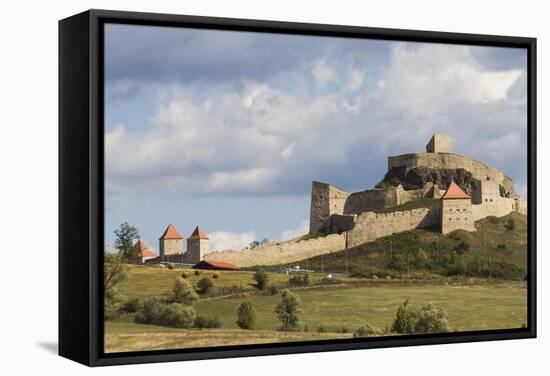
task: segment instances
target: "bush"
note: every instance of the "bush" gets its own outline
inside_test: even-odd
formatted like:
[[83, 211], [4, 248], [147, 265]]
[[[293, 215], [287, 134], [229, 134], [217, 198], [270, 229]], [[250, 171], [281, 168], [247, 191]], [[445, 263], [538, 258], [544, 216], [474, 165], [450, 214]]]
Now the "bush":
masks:
[[124, 311], [128, 312], [129, 313], [133, 313], [139, 311], [143, 306], [142, 302], [138, 299], [134, 298], [129, 300], [125, 303], [123, 307]]
[[202, 272], [199, 270], [194, 270], [194, 275], [197, 276], [201, 275]]
[[441, 308], [436, 308], [431, 304], [427, 304], [429, 305], [422, 306], [417, 316], [417, 321], [415, 325], [415, 332], [424, 334], [427, 333], [434, 333], [449, 332], [450, 328], [447, 320], [445, 311]]
[[167, 265], [168, 269], [172, 269], [171, 270], [175, 269], [175, 267], [176, 267], [174, 263], [168, 263]]
[[392, 331], [402, 334], [409, 334], [414, 333], [415, 329], [416, 318], [416, 314], [413, 310], [408, 308], [408, 300], [406, 300], [397, 310], [395, 319], [392, 325]]
[[331, 278], [325, 277], [319, 281], [320, 284], [325, 285], [329, 285], [338, 284], [339, 282], [339, 280], [335, 278]]
[[197, 328], [201, 329], [206, 328], [220, 328], [222, 325], [220, 318], [216, 317], [212, 317], [200, 316], [200, 315], [196, 317], [194, 326]]
[[181, 276], [184, 280], [185, 279], [189, 278], [190, 274], [189, 272], [182, 272]]
[[302, 312], [301, 307], [301, 302], [298, 296], [294, 294], [288, 289], [284, 289], [282, 292], [282, 302], [276, 306], [275, 311], [277, 318], [281, 321], [282, 325], [281, 330], [298, 330], [300, 326], [300, 316]]
[[454, 250], [457, 254], [461, 255], [469, 251], [470, 247], [470, 246], [467, 242], [463, 241], [461, 241], [454, 249]]
[[339, 332], [344, 334], [349, 332], [349, 329], [346, 327], [342, 327], [339, 331]]
[[181, 278], [177, 278], [174, 284], [173, 291], [173, 300], [175, 303], [179, 303], [188, 305], [192, 305], [195, 301], [197, 301], [199, 298], [193, 287], [188, 280]]
[[253, 279], [255, 280], [257, 288], [261, 290], [263, 290], [267, 287], [268, 283], [268, 275], [265, 271], [261, 270], [259, 270], [253, 275]]
[[353, 338], [363, 338], [375, 336], [381, 334], [381, 331], [376, 327], [368, 323], [363, 326], [359, 327], [353, 334]]
[[151, 298], [144, 302], [142, 310], [136, 315], [135, 320], [137, 323], [158, 325], [179, 328], [189, 328], [193, 326], [196, 319], [196, 315], [195, 311], [192, 307], [176, 303], [170, 303], [158, 298]]
[[218, 279], [220, 275], [218, 274], [220, 273], [213, 273], [212, 277], [215, 279]]
[[496, 246], [496, 250], [501, 252], [506, 250], [506, 245], [504, 244], [499, 244]]
[[303, 276], [297, 275], [290, 278], [288, 282], [290, 286], [304, 286], [309, 285], [310, 281], [310, 279], [309, 274], [304, 274]]
[[515, 223], [514, 219], [510, 218], [505, 223], [505, 228], [509, 231], [513, 231], [515, 228]]
[[237, 324], [240, 328], [245, 329], [253, 329], [256, 321], [256, 311], [254, 307], [251, 302], [245, 301], [240, 304], [237, 310]]
[[215, 285], [209, 277], [204, 277], [197, 283], [197, 287], [198, 287], [200, 292], [204, 294], [208, 293], [208, 291]]
[[317, 332], [319, 333], [323, 333], [327, 332], [326, 327], [325, 329], [324, 325], [319, 325], [317, 328]]
[[276, 286], [273, 285], [269, 287], [268, 291], [271, 296], [273, 296], [279, 294], [279, 288]]

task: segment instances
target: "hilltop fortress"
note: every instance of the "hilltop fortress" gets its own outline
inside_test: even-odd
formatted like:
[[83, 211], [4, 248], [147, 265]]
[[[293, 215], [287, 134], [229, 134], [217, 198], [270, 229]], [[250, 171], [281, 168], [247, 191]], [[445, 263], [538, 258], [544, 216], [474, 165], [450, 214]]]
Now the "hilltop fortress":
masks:
[[[308, 240], [297, 239], [285, 242], [272, 242], [251, 250], [211, 252], [205, 255], [205, 259], [229, 262], [242, 266], [283, 264], [360, 245], [394, 233], [421, 228], [431, 228], [444, 234], [457, 230], [475, 231], [474, 221], [490, 216], [502, 217], [514, 211], [527, 215], [527, 202], [519, 197], [515, 190], [513, 181], [502, 172], [479, 161], [452, 152], [452, 138], [443, 134], [434, 134], [426, 146], [426, 152], [406, 154], [388, 157], [388, 169], [383, 179], [372, 189], [350, 193], [332, 185], [313, 181], [312, 186], [310, 216], [310, 235], [324, 235]], [[426, 201], [432, 203], [407, 210], [401, 208], [403, 204]]]

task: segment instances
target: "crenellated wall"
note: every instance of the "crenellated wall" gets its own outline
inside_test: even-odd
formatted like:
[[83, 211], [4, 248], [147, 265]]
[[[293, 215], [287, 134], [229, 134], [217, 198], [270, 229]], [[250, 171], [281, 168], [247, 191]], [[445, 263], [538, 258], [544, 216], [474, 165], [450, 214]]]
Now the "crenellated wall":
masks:
[[272, 242], [262, 246], [252, 249], [238, 251], [230, 250], [209, 253], [205, 255], [204, 260], [218, 261], [232, 263], [242, 267], [246, 267], [258, 265], [273, 265], [284, 264], [301, 260], [319, 255], [342, 250], [346, 248], [346, 234], [334, 234], [324, 237], [299, 241], [291, 241], [276, 243]]
[[387, 213], [382, 213], [366, 212], [358, 215], [354, 228], [347, 232], [347, 247], [352, 247], [375, 240], [378, 238], [390, 235], [396, 233], [414, 229], [439, 225], [440, 221], [440, 211], [436, 209], [420, 208], [406, 211]]

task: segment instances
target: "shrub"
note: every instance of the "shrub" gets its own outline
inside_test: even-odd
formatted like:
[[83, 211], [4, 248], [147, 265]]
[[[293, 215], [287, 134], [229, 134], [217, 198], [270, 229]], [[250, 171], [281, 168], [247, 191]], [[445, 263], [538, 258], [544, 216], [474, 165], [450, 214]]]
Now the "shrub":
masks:
[[353, 338], [363, 338], [375, 336], [381, 334], [381, 331], [376, 327], [368, 323], [363, 326], [360, 326], [353, 334]]
[[213, 273], [212, 277], [215, 279], [218, 279], [220, 275], [218, 274], [220, 273]]
[[277, 318], [281, 321], [282, 325], [281, 330], [298, 330], [300, 326], [300, 316], [302, 312], [301, 307], [301, 302], [298, 296], [294, 294], [288, 289], [284, 289], [282, 292], [282, 302], [276, 306], [275, 311]]
[[392, 331], [402, 334], [409, 334], [414, 333], [415, 330], [416, 314], [413, 310], [408, 308], [408, 300], [406, 300], [397, 310], [395, 319], [392, 325]]
[[424, 334], [425, 333], [438, 333], [451, 331], [447, 320], [445, 311], [441, 308], [436, 308], [431, 304], [427, 304], [429, 305], [422, 306], [417, 316], [417, 321], [415, 325], [415, 332]]
[[279, 288], [277, 286], [271, 285], [273, 286], [270, 286], [268, 290], [269, 294], [273, 296], [279, 294]]
[[461, 241], [454, 249], [454, 250], [457, 254], [461, 255], [469, 251], [470, 247], [470, 246], [467, 242], [463, 241]]
[[190, 274], [189, 272], [182, 272], [181, 277], [185, 279], [189, 278]]
[[204, 294], [208, 293], [208, 291], [212, 288], [214, 284], [212, 281], [209, 277], [204, 277], [197, 282], [197, 286], [200, 292]]
[[499, 244], [496, 246], [496, 250], [499, 251], [505, 251], [506, 249], [506, 245], [504, 244]]
[[167, 265], [168, 269], [175, 269], [175, 267], [176, 267], [174, 263], [168, 263]]
[[290, 278], [288, 282], [289, 282], [289, 285], [294, 286], [304, 286], [309, 285], [310, 281], [310, 279], [309, 274], [304, 274], [303, 276], [297, 275]]
[[340, 333], [344, 333], [344, 334], [349, 332], [349, 329], [347, 327], [343, 327], [340, 329]]
[[220, 328], [222, 325], [220, 318], [216, 317], [212, 317], [200, 316], [200, 315], [196, 317], [194, 326], [197, 328], [201, 329], [206, 328]]
[[256, 321], [256, 311], [254, 307], [251, 302], [245, 301], [240, 304], [237, 310], [237, 324], [240, 328], [245, 329], [253, 329]]
[[317, 332], [319, 333], [323, 333], [327, 332], [326, 327], [325, 329], [324, 325], [320, 324], [322, 325], [319, 325], [317, 328]]
[[507, 220], [504, 225], [507, 230], [509, 231], [513, 231], [515, 228], [515, 223], [514, 219], [511, 218]]
[[170, 303], [158, 298], [150, 298], [144, 302], [142, 310], [136, 315], [135, 319], [136, 323], [159, 325], [178, 328], [188, 328], [192, 327], [196, 319], [196, 315], [195, 311], [192, 307], [176, 303]]
[[197, 276], [201, 275], [202, 272], [199, 270], [194, 270], [194, 275]]
[[259, 270], [253, 275], [253, 279], [256, 281], [256, 285], [258, 289], [263, 290], [267, 287], [268, 283], [268, 275], [265, 271], [261, 270]]
[[338, 284], [339, 282], [339, 280], [335, 278], [331, 278], [325, 277], [318, 282], [323, 285], [327, 285]]
[[124, 305], [123, 307], [124, 311], [128, 312], [129, 313], [133, 313], [138, 311], [142, 308], [143, 304], [142, 303], [139, 299], [135, 298], [128, 300]]
[[173, 300], [175, 303], [179, 303], [188, 305], [192, 305], [195, 301], [197, 301], [199, 298], [193, 287], [188, 280], [181, 278], [177, 278], [174, 284], [173, 291]]

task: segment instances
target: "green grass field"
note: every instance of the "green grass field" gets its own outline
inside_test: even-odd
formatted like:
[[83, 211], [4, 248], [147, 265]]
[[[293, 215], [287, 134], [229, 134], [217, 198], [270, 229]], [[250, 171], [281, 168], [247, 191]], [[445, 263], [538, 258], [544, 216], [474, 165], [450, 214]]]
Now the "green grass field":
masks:
[[[202, 300], [194, 304], [198, 314], [220, 317], [224, 325], [219, 329], [177, 329], [146, 325], [134, 324], [132, 315], [124, 316], [117, 322], [107, 322], [105, 329], [106, 352], [111, 352], [240, 344], [312, 340], [350, 337], [356, 328], [368, 322], [382, 329], [391, 326], [397, 308], [407, 298], [413, 307], [429, 303], [445, 308], [451, 329], [458, 331], [510, 328], [519, 328], [527, 322], [527, 292], [524, 282], [507, 282], [502, 284], [468, 285], [408, 285], [383, 283], [377, 286], [316, 288], [295, 290], [302, 302], [302, 325], [307, 325], [308, 332], [285, 332], [277, 331], [279, 324], [273, 311], [280, 300], [280, 296], [251, 295], [245, 298], [240, 297]], [[237, 306], [244, 300], [249, 300], [255, 305], [257, 312], [257, 324], [255, 330], [240, 330], [235, 323]], [[324, 326], [325, 333], [316, 333], [318, 326]], [[347, 334], [336, 333], [344, 327], [348, 329]], [[244, 277], [236, 274], [237, 279]]]

